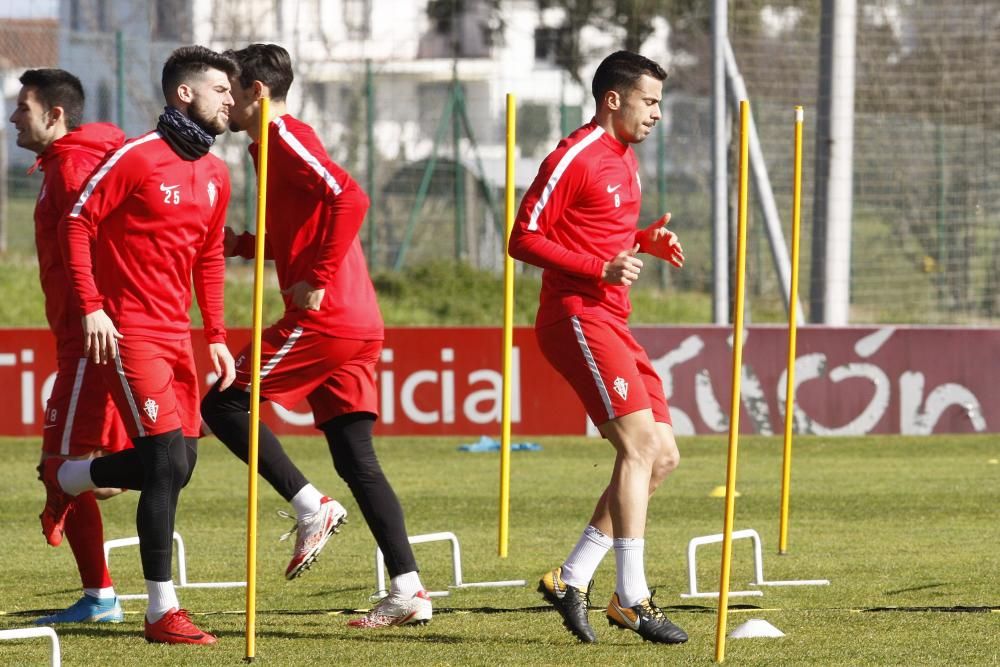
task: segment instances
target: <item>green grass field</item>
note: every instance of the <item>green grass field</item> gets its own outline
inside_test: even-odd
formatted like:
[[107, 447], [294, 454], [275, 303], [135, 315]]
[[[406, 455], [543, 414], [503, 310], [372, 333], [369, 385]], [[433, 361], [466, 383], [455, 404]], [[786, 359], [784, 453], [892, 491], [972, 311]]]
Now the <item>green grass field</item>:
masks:
[[[647, 538], [647, 575], [661, 605], [692, 637], [685, 646], [654, 646], [605, 625], [602, 612], [614, 585], [613, 558], [607, 558], [597, 573], [591, 616], [600, 643], [579, 646], [533, 589], [541, 573], [559, 563], [574, 542], [611, 470], [610, 447], [593, 439], [540, 439], [544, 451], [513, 453], [509, 558], [496, 557], [498, 455], [456, 451], [462, 439], [381, 439], [378, 444], [381, 459], [405, 507], [410, 534], [452, 530], [461, 540], [465, 581], [526, 579], [526, 587], [456, 591], [435, 601], [435, 618], [429, 626], [369, 632], [348, 629], [345, 623], [369, 605], [375, 586], [373, 541], [344, 485], [335, 476], [324, 442], [317, 438], [288, 438], [288, 450], [321, 489], [340, 498], [353, 516], [345, 531], [333, 539], [314, 568], [293, 583], [281, 576], [291, 547], [276, 540], [287, 526], [274, 515], [285, 504], [263, 483], [259, 503], [256, 657], [260, 665], [345, 665], [710, 664], [714, 658], [716, 601], [678, 597], [687, 587], [685, 547], [692, 537], [722, 532], [723, 501], [708, 494], [725, 481], [725, 438], [683, 438], [681, 467], [652, 501]], [[751, 618], [764, 618], [787, 634], [784, 638], [728, 640], [727, 665], [1000, 665], [1000, 557], [997, 552], [1000, 468], [995, 437], [937, 437], [799, 438], [795, 446], [789, 555], [776, 556], [781, 444], [776, 438], [746, 438], [741, 441], [735, 528], [756, 528], [764, 542], [764, 574], [768, 580], [829, 578], [831, 586], [769, 588], [761, 598], [731, 598], [730, 629]], [[46, 547], [37, 525], [44, 492], [35, 478], [38, 440], [5, 439], [1, 514], [5, 540], [0, 556], [0, 628], [23, 627], [43, 612], [65, 606], [79, 597], [79, 584], [68, 547]], [[235, 665], [244, 658], [245, 589], [179, 589], [180, 598], [199, 624], [221, 636], [215, 647], [171, 647], [146, 644], [141, 637], [144, 601], [125, 601], [126, 622], [116, 625], [67, 625], [58, 627], [65, 665]], [[182, 495], [177, 527], [186, 541], [189, 581], [242, 580], [245, 573], [246, 468], [215, 441], [205, 440], [194, 481]], [[415, 546], [425, 585], [439, 591], [451, 581], [450, 554], [445, 542]], [[46, 640], [0, 641], [0, 665], [48, 665]], [[143, 592], [136, 548], [112, 551], [111, 568], [119, 593]], [[134, 495], [103, 502], [107, 538], [134, 535]], [[699, 587], [717, 590], [721, 549], [714, 545], [699, 549]], [[741, 540], [734, 543], [733, 590], [745, 588], [752, 575], [750, 547]]]

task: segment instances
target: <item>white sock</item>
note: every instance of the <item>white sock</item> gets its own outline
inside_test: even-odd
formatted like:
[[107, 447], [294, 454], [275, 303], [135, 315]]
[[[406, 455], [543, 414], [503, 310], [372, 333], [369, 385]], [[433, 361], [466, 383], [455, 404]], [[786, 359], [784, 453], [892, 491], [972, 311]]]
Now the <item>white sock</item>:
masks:
[[107, 599], [116, 597], [115, 592], [113, 587], [108, 587], [104, 588], [84, 588], [84, 594], [95, 599]]
[[424, 590], [417, 571], [411, 571], [391, 578], [389, 594], [405, 598], [412, 597], [421, 590]]
[[75, 496], [86, 491], [98, 488], [91, 479], [90, 472], [91, 460], [87, 459], [80, 460], [67, 460], [62, 463], [57, 472], [57, 480], [65, 493]]
[[325, 496], [311, 484], [307, 484], [290, 500], [291, 504], [295, 512], [298, 521], [304, 521], [309, 519], [320, 507], [322, 498]]
[[617, 574], [616, 591], [618, 595], [620, 604], [624, 607], [632, 607], [650, 595], [645, 576], [643, 559], [644, 547], [644, 538], [614, 538]]
[[592, 525], [588, 525], [562, 566], [561, 578], [566, 583], [582, 591], [586, 591], [602, 559], [613, 546], [613, 540]]
[[164, 582], [158, 582], [147, 580], [145, 581], [148, 594], [148, 605], [146, 613], [146, 618], [150, 623], [154, 623], [161, 619], [166, 613], [172, 609], [180, 609], [179, 603], [172, 580]]

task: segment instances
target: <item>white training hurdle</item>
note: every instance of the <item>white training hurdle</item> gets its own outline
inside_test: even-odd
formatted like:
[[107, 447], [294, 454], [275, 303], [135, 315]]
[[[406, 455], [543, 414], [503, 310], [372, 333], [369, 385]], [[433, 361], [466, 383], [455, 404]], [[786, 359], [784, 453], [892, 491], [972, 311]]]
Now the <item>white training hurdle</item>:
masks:
[[[444, 531], [435, 533], [409, 536], [410, 545], [432, 542], [445, 541], [451, 542], [453, 578], [449, 589], [458, 589], [480, 587], [490, 587], [525, 586], [525, 580], [517, 580], [482, 582], [463, 582], [460, 545], [457, 536], [451, 532]], [[379, 599], [389, 594], [386, 586], [384, 557], [379, 547], [375, 548], [376, 592], [372, 595], [372, 599]], [[449, 596], [450, 590], [445, 591], [427, 591], [428, 595], [434, 597]]]
[[[754, 580], [750, 582], [749, 586], [788, 586], [829, 585], [829, 581], [824, 579], [810, 580], [788, 580], [768, 581], [764, 580], [762, 549], [760, 535], [753, 529], [744, 529], [732, 532], [732, 540], [743, 539], [750, 539], [753, 544]], [[720, 592], [698, 592], [697, 583], [696, 550], [699, 546], [722, 542], [724, 538], [722, 533], [694, 538], [689, 542], [687, 554], [689, 581], [689, 592], [680, 594], [682, 598], [695, 598], [718, 597]], [[729, 597], [746, 596], [763, 596], [763, 591], [754, 590], [750, 591], [729, 591]]]
[[0, 640], [9, 640], [40, 637], [46, 637], [50, 639], [52, 652], [51, 657], [51, 667], [60, 667], [61, 663], [61, 658], [60, 643], [58, 637], [53, 628], [45, 626], [41, 627], [21, 628], [5, 630], [0, 630]]
[[[177, 557], [178, 582], [174, 585], [178, 588], [217, 588], [246, 587], [246, 581], [218, 582], [191, 582], [187, 581], [186, 553], [183, 538], [176, 530], [173, 534], [173, 541], [176, 547]], [[106, 541], [104, 545], [105, 561], [110, 571], [109, 555], [112, 549], [130, 546], [138, 546], [140, 537], [123, 538]], [[146, 599], [148, 594], [119, 594], [117, 598], [121, 600], [138, 599]]]

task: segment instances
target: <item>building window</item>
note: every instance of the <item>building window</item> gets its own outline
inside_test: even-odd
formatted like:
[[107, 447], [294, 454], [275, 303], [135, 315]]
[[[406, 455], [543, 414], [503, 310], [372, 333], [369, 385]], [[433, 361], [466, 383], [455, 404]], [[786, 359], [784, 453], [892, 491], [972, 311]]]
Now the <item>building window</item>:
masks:
[[152, 38], [159, 41], [172, 41], [176, 42], [187, 41], [185, 25], [190, 22], [188, 0], [154, 0], [152, 10]]
[[80, 11], [79, 0], [69, 0], [69, 21], [71, 30], [76, 31], [81, 31]]
[[342, 10], [343, 12], [343, 19], [347, 32], [349, 38], [357, 40], [369, 39], [371, 35], [371, 4], [370, 0], [343, 0]]
[[97, 121], [112, 121], [112, 115], [111, 90], [107, 81], [101, 81], [98, 87], [97, 96]]
[[105, 32], [110, 31], [110, 21], [109, 17], [108, 4], [107, 0], [96, 0], [96, 21], [98, 31]]

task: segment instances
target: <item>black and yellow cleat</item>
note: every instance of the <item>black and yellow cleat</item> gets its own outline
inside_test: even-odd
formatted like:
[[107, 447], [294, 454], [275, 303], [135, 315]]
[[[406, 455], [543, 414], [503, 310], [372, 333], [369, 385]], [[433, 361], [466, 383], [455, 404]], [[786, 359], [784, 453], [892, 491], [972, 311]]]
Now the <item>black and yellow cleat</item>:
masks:
[[688, 636], [684, 631], [669, 620], [661, 609], [654, 604], [651, 596], [640, 601], [637, 605], [630, 607], [623, 607], [616, 592], [612, 597], [606, 612], [607, 619], [610, 626], [631, 630], [635, 632], [646, 641], [657, 643], [676, 644], [684, 643], [688, 640]]
[[538, 591], [542, 594], [546, 601], [553, 605], [562, 617], [564, 626], [580, 641], [586, 643], [596, 643], [596, 635], [589, 623], [588, 617], [590, 585], [585, 592], [561, 580], [561, 567], [557, 567], [543, 576], [539, 582]]

